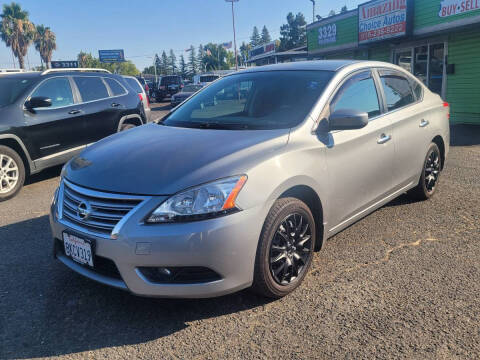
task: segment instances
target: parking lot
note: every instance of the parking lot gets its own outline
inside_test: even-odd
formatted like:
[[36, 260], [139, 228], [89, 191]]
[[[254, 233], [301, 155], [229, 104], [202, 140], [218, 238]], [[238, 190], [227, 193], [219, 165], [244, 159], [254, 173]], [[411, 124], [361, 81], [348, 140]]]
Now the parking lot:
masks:
[[[18, 196], [0, 205], [0, 359], [61, 356], [67, 358], [253, 358], [266, 357], [291, 359], [298, 358], [480, 358], [480, 223], [480, 128], [462, 126], [454, 128], [450, 157], [437, 194], [431, 201], [415, 203], [402, 196], [331, 239], [322, 252], [316, 255], [312, 270], [301, 287], [291, 295], [277, 301], [269, 301], [245, 291], [217, 299], [195, 300], [172, 300], [140, 298], [96, 283], [77, 275], [53, 259], [50, 233], [47, 214], [52, 195], [58, 183], [60, 168], [54, 168], [33, 177]], [[165, 104], [158, 104], [158, 115], [167, 110]]]

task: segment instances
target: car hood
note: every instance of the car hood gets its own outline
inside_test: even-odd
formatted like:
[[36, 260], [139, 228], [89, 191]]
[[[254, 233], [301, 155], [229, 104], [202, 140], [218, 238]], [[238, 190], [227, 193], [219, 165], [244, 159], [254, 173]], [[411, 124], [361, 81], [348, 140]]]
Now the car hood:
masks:
[[273, 156], [276, 151], [287, 144], [289, 129], [273, 130], [218, 130], [181, 128], [149, 124], [108, 137], [89, 147], [67, 164], [64, 171], [65, 178], [78, 185], [97, 190], [118, 193], [144, 195], [171, 195], [186, 188], [225, 177], [246, 173], [248, 169], [267, 157]]

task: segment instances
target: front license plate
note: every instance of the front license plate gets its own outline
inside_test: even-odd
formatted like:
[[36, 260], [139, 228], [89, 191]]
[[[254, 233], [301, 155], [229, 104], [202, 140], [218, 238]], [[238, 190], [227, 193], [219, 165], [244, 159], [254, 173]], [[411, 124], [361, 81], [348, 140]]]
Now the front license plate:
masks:
[[94, 266], [93, 261], [93, 255], [91, 242], [87, 240], [83, 239], [71, 234], [63, 233], [64, 247], [66, 256], [70, 257], [75, 261], [81, 264], [88, 265], [92, 268]]

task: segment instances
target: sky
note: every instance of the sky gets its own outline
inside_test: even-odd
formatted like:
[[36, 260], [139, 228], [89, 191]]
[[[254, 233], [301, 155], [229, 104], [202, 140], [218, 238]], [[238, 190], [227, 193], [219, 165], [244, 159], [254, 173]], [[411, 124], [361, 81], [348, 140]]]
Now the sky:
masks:
[[[228, 42], [233, 40], [231, 5], [223, 0], [40, 0], [15, 0], [28, 12], [32, 22], [50, 27], [57, 37], [57, 51], [54, 52], [52, 60], [75, 60], [79, 51], [87, 51], [98, 57], [98, 49], [124, 49], [126, 59], [132, 61], [140, 71], [152, 64], [154, 54], [173, 49], [178, 59], [181, 54], [189, 55], [183, 51], [193, 45], [197, 48], [199, 44]], [[286, 22], [286, 15], [290, 12], [304, 14], [308, 23], [312, 22], [312, 2], [308, 0], [241, 0], [235, 3], [235, 17], [238, 48], [242, 41], [248, 42], [254, 25], [260, 29], [266, 24], [273, 39], [280, 38], [280, 26]], [[316, 13], [324, 17], [333, 9], [338, 12], [343, 5], [347, 5], [348, 9], [353, 9], [365, 0], [348, 0], [338, 1], [316, 0]], [[12, 52], [0, 41], [0, 68], [13, 67]], [[26, 61], [31, 67], [40, 65], [40, 56], [31, 45]], [[0, 0], [1, 5], [11, 2]]]

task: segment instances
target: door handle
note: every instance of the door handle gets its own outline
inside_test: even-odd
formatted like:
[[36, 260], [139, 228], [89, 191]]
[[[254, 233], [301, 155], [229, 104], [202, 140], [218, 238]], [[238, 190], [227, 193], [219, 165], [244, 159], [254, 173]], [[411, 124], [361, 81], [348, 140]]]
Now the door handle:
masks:
[[122, 104], [116, 103], [112, 103], [111, 106], [114, 107], [118, 107]]
[[427, 121], [423, 119], [422, 120], [419, 125], [419, 127], [425, 127], [429, 125], [429, 121]]
[[380, 138], [380, 139], [377, 140], [378, 145], [379, 144], [383, 144], [391, 140], [391, 136], [389, 135], [382, 134]]
[[81, 110], [74, 109], [74, 110], [69, 111], [69, 112], [67, 113], [72, 115], [81, 113]]

